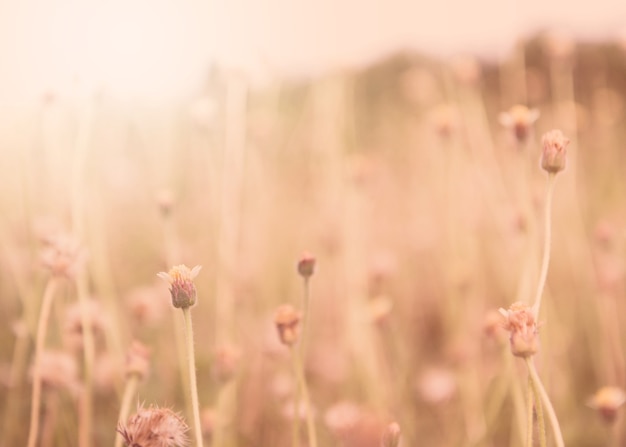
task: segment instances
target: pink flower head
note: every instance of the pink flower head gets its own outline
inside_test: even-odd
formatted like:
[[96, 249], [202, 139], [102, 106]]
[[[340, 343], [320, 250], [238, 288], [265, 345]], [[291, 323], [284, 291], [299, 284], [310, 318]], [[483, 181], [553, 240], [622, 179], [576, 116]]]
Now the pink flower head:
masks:
[[157, 276], [169, 282], [172, 303], [175, 308], [187, 308], [195, 305], [197, 298], [196, 288], [193, 280], [199, 273], [201, 266], [195, 266], [192, 270], [184, 265], [179, 265], [171, 268], [168, 273], [162, 272], [158, 273]]

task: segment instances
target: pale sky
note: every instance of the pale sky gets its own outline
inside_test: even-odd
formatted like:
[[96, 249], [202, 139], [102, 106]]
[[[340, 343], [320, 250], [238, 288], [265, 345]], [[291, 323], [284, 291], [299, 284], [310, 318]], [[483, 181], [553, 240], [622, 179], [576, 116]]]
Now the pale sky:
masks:
[[427, 2], [404, 0], [113, 0], [0, 0], [0, 99], [40, 95], [44, 89], [65, 89], [77, 75], [95, 85], [105, 85], [119, 95], [142, 96], [177, 95], [198, 85], [211, 60], [242, 69], [257, 78], [291, 75], [313, 75], [346, 67], [360, 66], [397, 50], [410, 49], [445, 55], [472, 53], [497, 57], [507, 51], [516, 37], [543, 28], [557, 28], [585, 38], [610, 38], [626, 26], [626, 0], [597, 0], [592, 2], [556, 0], [549, 2], [537, 0], [435, 0]]

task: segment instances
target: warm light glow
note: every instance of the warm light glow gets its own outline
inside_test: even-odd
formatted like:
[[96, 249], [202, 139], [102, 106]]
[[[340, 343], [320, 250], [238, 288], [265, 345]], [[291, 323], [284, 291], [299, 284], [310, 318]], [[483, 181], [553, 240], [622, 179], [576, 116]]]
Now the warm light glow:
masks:
[[394, 52], [409, 49], [428, 53], [448, 55], [467, 52], [490, 56], [507, 54], [516, 37], [549, 27], [560, 27], [581, 37], [611, 37], [623, 26], [616, 19], [626, 13], [626, 3], [619, 0], [599, 0], [593, 3], [556, 0], [548, 4], [542, 0], [510, 1], [491, 0], [432, 2], [427, 5], [407, 0], [230, 0], [226, 1], [188, 0], [21, 0], [0, 2], [0, 100], [11, 95], [39, 95], [47, 89], [68, 89], [78, 77], [83, 84], [105, 88], [122, 96], [165, 97], [197, 89], [212, 62], [241, 68], [254, 76], [309, 75], [339, 68], [363, 65]]

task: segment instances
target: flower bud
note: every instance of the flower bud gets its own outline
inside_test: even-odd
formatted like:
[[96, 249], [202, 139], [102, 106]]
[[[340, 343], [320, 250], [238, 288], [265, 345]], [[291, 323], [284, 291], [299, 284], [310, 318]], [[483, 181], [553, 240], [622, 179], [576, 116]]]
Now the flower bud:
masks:
[[303, 278], [308, 279], [313, 275], [315, 270], [316, 260], [314, 256], [306, 252], [301, 258], [298, 263], [297, 268], [298, 272]]
[[176, 308], [187, 308], [195, 305], [197, 297], [196, 287], [193, 280], [199, 273], [201, 266], [196, 266], [191, 270], [185, 265], [173, 266], [168, 273], [162, 272], [158, 273], [157, 276], [169, 282], [172, 304]]
[[531, 308], [524, 303], [516, 302], [508, 310], [500, 309], [500, 313], [505, 317], [504, 328], [510, 332], [510, 344], [513, 355], [525, 358], [534, 355], [538, 349], [538, 332], [534, 314]]
[[567, 146], [569, 144], [570, 140], [566, 138], [560, 130], [553, 130], [544, 134], [542, 138], [542, 146], [541, 167], [550, 174], [555, 174], [565, 169], [566, 164]]
[[287, 346], [291, 346], [297, 342], [299, 325], [301, 318], [301, 313], [292, 306], [290, 305], [282, 305], [276, 311], [274, 320], [278, 333], [281, 342]]

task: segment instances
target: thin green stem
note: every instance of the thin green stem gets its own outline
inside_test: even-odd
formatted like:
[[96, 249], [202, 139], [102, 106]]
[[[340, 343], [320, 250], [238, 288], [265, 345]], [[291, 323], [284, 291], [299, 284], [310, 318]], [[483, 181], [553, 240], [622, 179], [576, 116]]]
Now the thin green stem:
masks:
[[33, 376], [33, 388], [31, 400], [31, 411], [29, 433], [27, 447], [36, 447], [38, 435], [42, 385], [41, 376], [41, 367], [40, 363], [46, 337], [51, 309], [57, 285], [57, 278], [51, 277], [47, 282], [43, 296], [36, 337]]
[[551, 239], [551, 218], [552, 202], [555, 182], [556, 178], [556, 174], [549, 174], [548, 177], [547, 187], [545, 203], [544, 222], [544, 241], [542, 262], [539, 281], [534, 301], [533, 310], [536, 317], [539, 313], [540, 307], [547, 276], [548, 268], [550, 259]]
[[196, 442], [196, 447], [203, 447], [203, 441], [200, 420], [200, 416], [197, 385], [195, 360], [192, 321], [189, 307], [182, 308], [185, 326], [185, 330], [188, 360], [189, 379], [193, 413], [194, 427], [194, 431]]
[[536, 391], [540, 395], [540, 400], [544, 406], [551, 424], [555, 440], [557, 447], [564, 447], [564, 442], [558, 419], [548, 395], [545, 390], [531, 358], [530, 357], [525, 359], [527, 364], [530, 376], [534, 384]]
[[[295, 358], [295, 371], [299, 390], [305, 407], [308, 439], [308, 447], [317, 447], [317, 437], [316, 432], [308, 389], [304, 373], [302, 361], [298, 349], [292, 349], [292, 354]], [[298, 417], [299, 408], [297, 407], [295, 417]]]
[[[127, 420], [130, 410], [132, 400], [136, 393], [137, 388], [139, 383], [139, 376], [136, 374], [132, 374], [126, 382], [122, 400], [118, 419], [118, 423], [122, 423]], [[115, 440], [115, 447], [122, 447], [123, 439], [120, 433], [117, 433]]]

